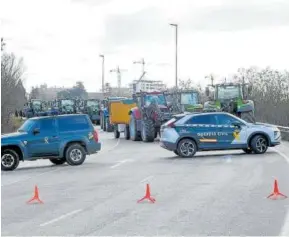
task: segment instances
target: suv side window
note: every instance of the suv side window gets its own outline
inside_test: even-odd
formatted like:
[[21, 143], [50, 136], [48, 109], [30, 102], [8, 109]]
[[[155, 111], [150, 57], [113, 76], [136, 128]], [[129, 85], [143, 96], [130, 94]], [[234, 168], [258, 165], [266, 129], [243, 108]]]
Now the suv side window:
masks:
[[40, 132], [43, 133], [52, 133], [56, 131], [55, 123], [55, 119], [54, 118], [51, 118], [47, 119], [43, 119], [39, 120]]
[[65, 117], [58, 117], [58, 124], [59, 132], [75, 131], [80, 130], [86, 130], [90, 128], [89, 124], [85, 116], [69, 116]]
[[187, 121], [186, 124], [195, 124], [212, 125], [216, 125], [217, 121], [216, 120], [215, 115], [196, 115], [198, 116], [194, 116]]
[[240, 123], [240, 121], [231, 116], [224, 114], [220, 114], [217, 116], [218, 124], [219, 125], [232, 125], [232, 124], [237, 122]]

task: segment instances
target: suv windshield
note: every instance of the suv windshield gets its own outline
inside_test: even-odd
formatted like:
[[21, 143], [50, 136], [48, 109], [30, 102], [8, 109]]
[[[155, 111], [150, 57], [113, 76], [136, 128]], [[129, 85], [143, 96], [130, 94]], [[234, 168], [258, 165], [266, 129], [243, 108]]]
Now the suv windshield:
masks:
[[237, 98], [241, 97], [240, 90], [242, 89], [238, 86], [218, 86], [217, 89], [217, 99], [224, 100], [230, 99]]
[[186, 105], [194, 105], [199, 103], [198, 100], [198, 94], [196, 93], [182, 93], [181, 96], [181, 104]]
[[156, 104], [162, 105], [166, 105], [166, 103], [165, 96], [162, 94], [158, 94], [160, 95], [145, 95], [145, 105], [148, 106], [154, 101], [156, 102]]
[[29, 132], [31, 129], [36, 123], [36, 121], [31, 119], [27, 120], [26, 120], [18, 130], [18, 132]]

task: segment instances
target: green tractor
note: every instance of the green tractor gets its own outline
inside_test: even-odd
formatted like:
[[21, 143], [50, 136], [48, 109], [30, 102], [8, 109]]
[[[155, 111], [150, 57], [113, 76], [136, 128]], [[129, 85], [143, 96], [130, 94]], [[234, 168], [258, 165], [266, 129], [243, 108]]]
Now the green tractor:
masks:
[[100, 124], [100, 100], [96, 99], [88, 99], [84, 101], [84, 113], [89, 115], [90, 118], [93, 123], [97, 125]]
[[[250, 123], [255, 123], [255, 110], [254, 101], [246, 99], [253, 88], [247, 84], [243, 83], [220, 83], [222, 84], [211, 85], [206, 88], [206, 96], [209, 97], [209, 101], [205, 102], [203, 112], [211, 112], [222, 111], [227, 112], [233, 114]], [[214, 88], [214, 94], [212, 98], [209, 87]]]
[[183, 91], [173, 92], [165, 92], [165, 96], [167, 101], [170, 108], [173, 113], [194, 112], [200, 112], [203, 110], [203, 106], [200, 100], [200, 95], [198, 91], [194, 90], [181, 90]]

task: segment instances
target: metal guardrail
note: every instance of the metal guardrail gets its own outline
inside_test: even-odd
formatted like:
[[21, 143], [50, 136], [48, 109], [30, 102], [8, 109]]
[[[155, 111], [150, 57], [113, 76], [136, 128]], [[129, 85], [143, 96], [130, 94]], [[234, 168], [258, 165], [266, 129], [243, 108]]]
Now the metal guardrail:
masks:
[[287, 141], [289, 141], [289, 127], [281, 126], [272, 124], [264, 123], [257, 123], [260, 124], [272, 126], [276, 126], [281, 132], [282, 140]]

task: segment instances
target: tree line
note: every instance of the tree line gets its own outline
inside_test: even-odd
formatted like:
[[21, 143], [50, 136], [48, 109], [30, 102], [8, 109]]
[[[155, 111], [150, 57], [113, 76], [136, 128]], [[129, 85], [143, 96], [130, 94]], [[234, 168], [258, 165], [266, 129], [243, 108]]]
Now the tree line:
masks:
[[[253, 100], [255, 104], [255, 111], [256, 121], [266, 123], [274, 124], [289, 127], [289, 72], [285, 70], [284, 71], [273, 69], [269, 67], [265, 68], [249, 67], [251, 68], [239, 68], [236, 73], [234, 73], [232, 77], [232, 81], [240, 83], [245, 82], [252, 86], [252, 89], [247, 98]], [[202, 103], [209, 99], [206, 97], [205, 90], [199, 85], [194, 85], [192, 79], [186, 80], [179, 80], [179, 87], [186, 89], [193, 88], [199, 91]]]
[[7, 53], [5, 50], [5, 41], [1, 37], [1, 54], [2, 52], [1, 59], [1, 133], [5, 133], [15, 131], [14, 115], [16, 110], [21, 110], [26, 102], [26, 93], [25, 89], [23, 85], [23, 76], [25, 69], [22, 58], [18, 59], [14, 53]]

